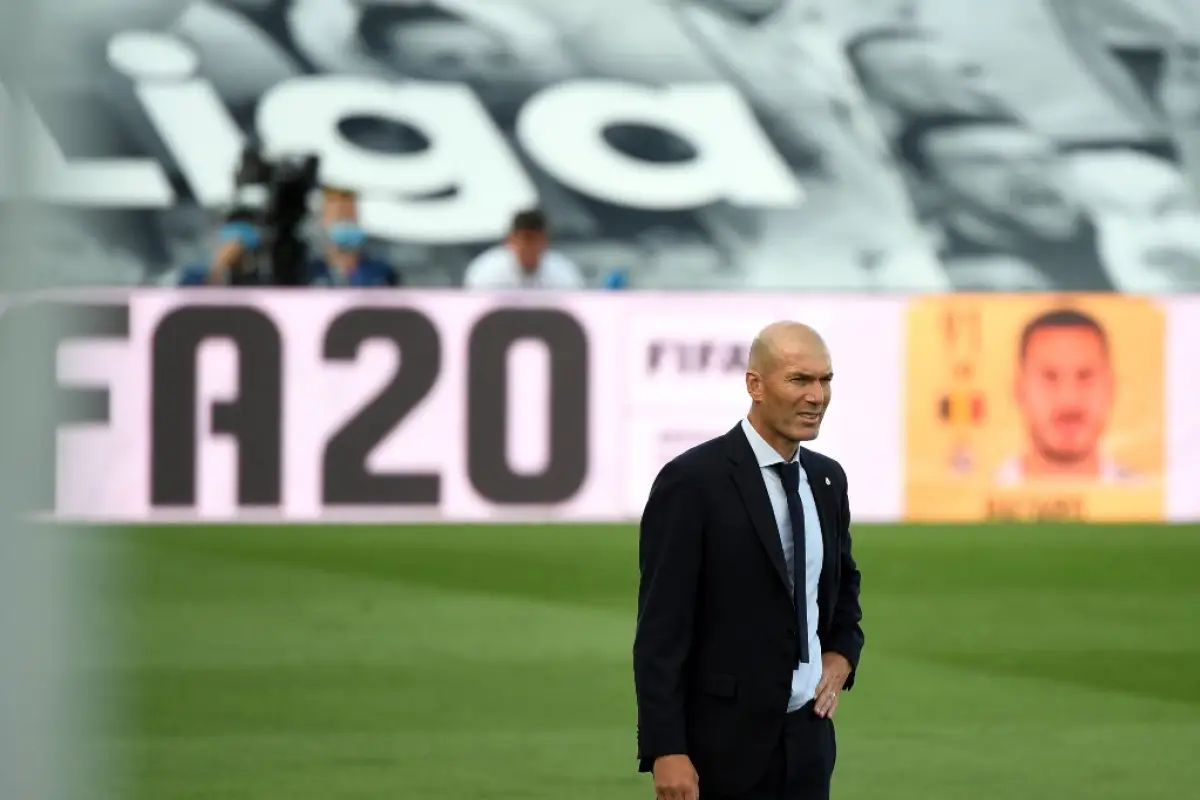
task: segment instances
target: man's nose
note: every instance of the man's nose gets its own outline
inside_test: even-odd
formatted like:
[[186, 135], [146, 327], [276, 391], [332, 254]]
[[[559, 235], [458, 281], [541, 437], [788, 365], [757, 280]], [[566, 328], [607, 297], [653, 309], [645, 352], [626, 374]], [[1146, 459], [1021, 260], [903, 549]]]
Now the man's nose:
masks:
[[1056, 404], [1063, 410], [1075, 411], [1085, 406], [1090, 389], [1080, 381], [1072, 380], [1061, 381], [1057, 388], [1056, 397]]

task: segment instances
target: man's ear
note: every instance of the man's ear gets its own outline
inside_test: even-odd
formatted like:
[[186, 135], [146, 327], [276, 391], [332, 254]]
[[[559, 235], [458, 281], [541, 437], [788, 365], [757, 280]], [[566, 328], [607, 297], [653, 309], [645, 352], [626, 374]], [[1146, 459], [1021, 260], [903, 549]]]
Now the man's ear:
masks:
[[762, 393], [762, 381], [761, 377], [757, 372], [751, 371], [747, 371], [745, 380], [748, 394], [757, 402], [760, 398]]

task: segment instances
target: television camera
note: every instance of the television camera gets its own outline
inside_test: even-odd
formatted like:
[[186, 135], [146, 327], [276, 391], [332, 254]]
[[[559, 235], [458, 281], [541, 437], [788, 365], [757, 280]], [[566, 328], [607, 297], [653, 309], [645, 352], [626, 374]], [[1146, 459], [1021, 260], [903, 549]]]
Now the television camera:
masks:
[[307, 281], [308, 247], [302, 236], [302, 228], [310, 212], [309, 200], [318, 183], [319, 156], [306, 155], [267, 160], [258, 142], [251, 142], [245, 148], [235, 176], [235, 199], [226, 221], [251, 223], [259, 232], [262, 246], [255, 253], [247, 255], [247, 265], [232, 276], [235, 283], [264, 283], [281, 286], [304, 285]]

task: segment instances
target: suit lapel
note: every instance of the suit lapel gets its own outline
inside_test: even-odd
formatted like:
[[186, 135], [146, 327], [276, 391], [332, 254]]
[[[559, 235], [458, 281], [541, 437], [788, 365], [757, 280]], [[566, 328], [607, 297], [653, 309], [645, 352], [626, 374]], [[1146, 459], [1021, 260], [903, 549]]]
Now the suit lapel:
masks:
[[791, 580], [789, 576], [780, 536], [767, 490], [760, 469], [747, 440], [738, 425], [726, 435], [732, 467], [732, 476], [747, 511], [754, 530], [785, 589], [790, 593]]

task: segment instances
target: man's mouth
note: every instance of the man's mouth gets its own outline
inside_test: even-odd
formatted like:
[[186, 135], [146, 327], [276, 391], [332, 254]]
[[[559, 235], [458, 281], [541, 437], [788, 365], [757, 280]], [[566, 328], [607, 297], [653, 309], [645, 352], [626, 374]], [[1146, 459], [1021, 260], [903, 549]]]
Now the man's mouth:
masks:
[[801, 412], [797, 415], [802, 419], [809, 422], [815, 422], [819, 420], [821, 416], [820, 412]]

